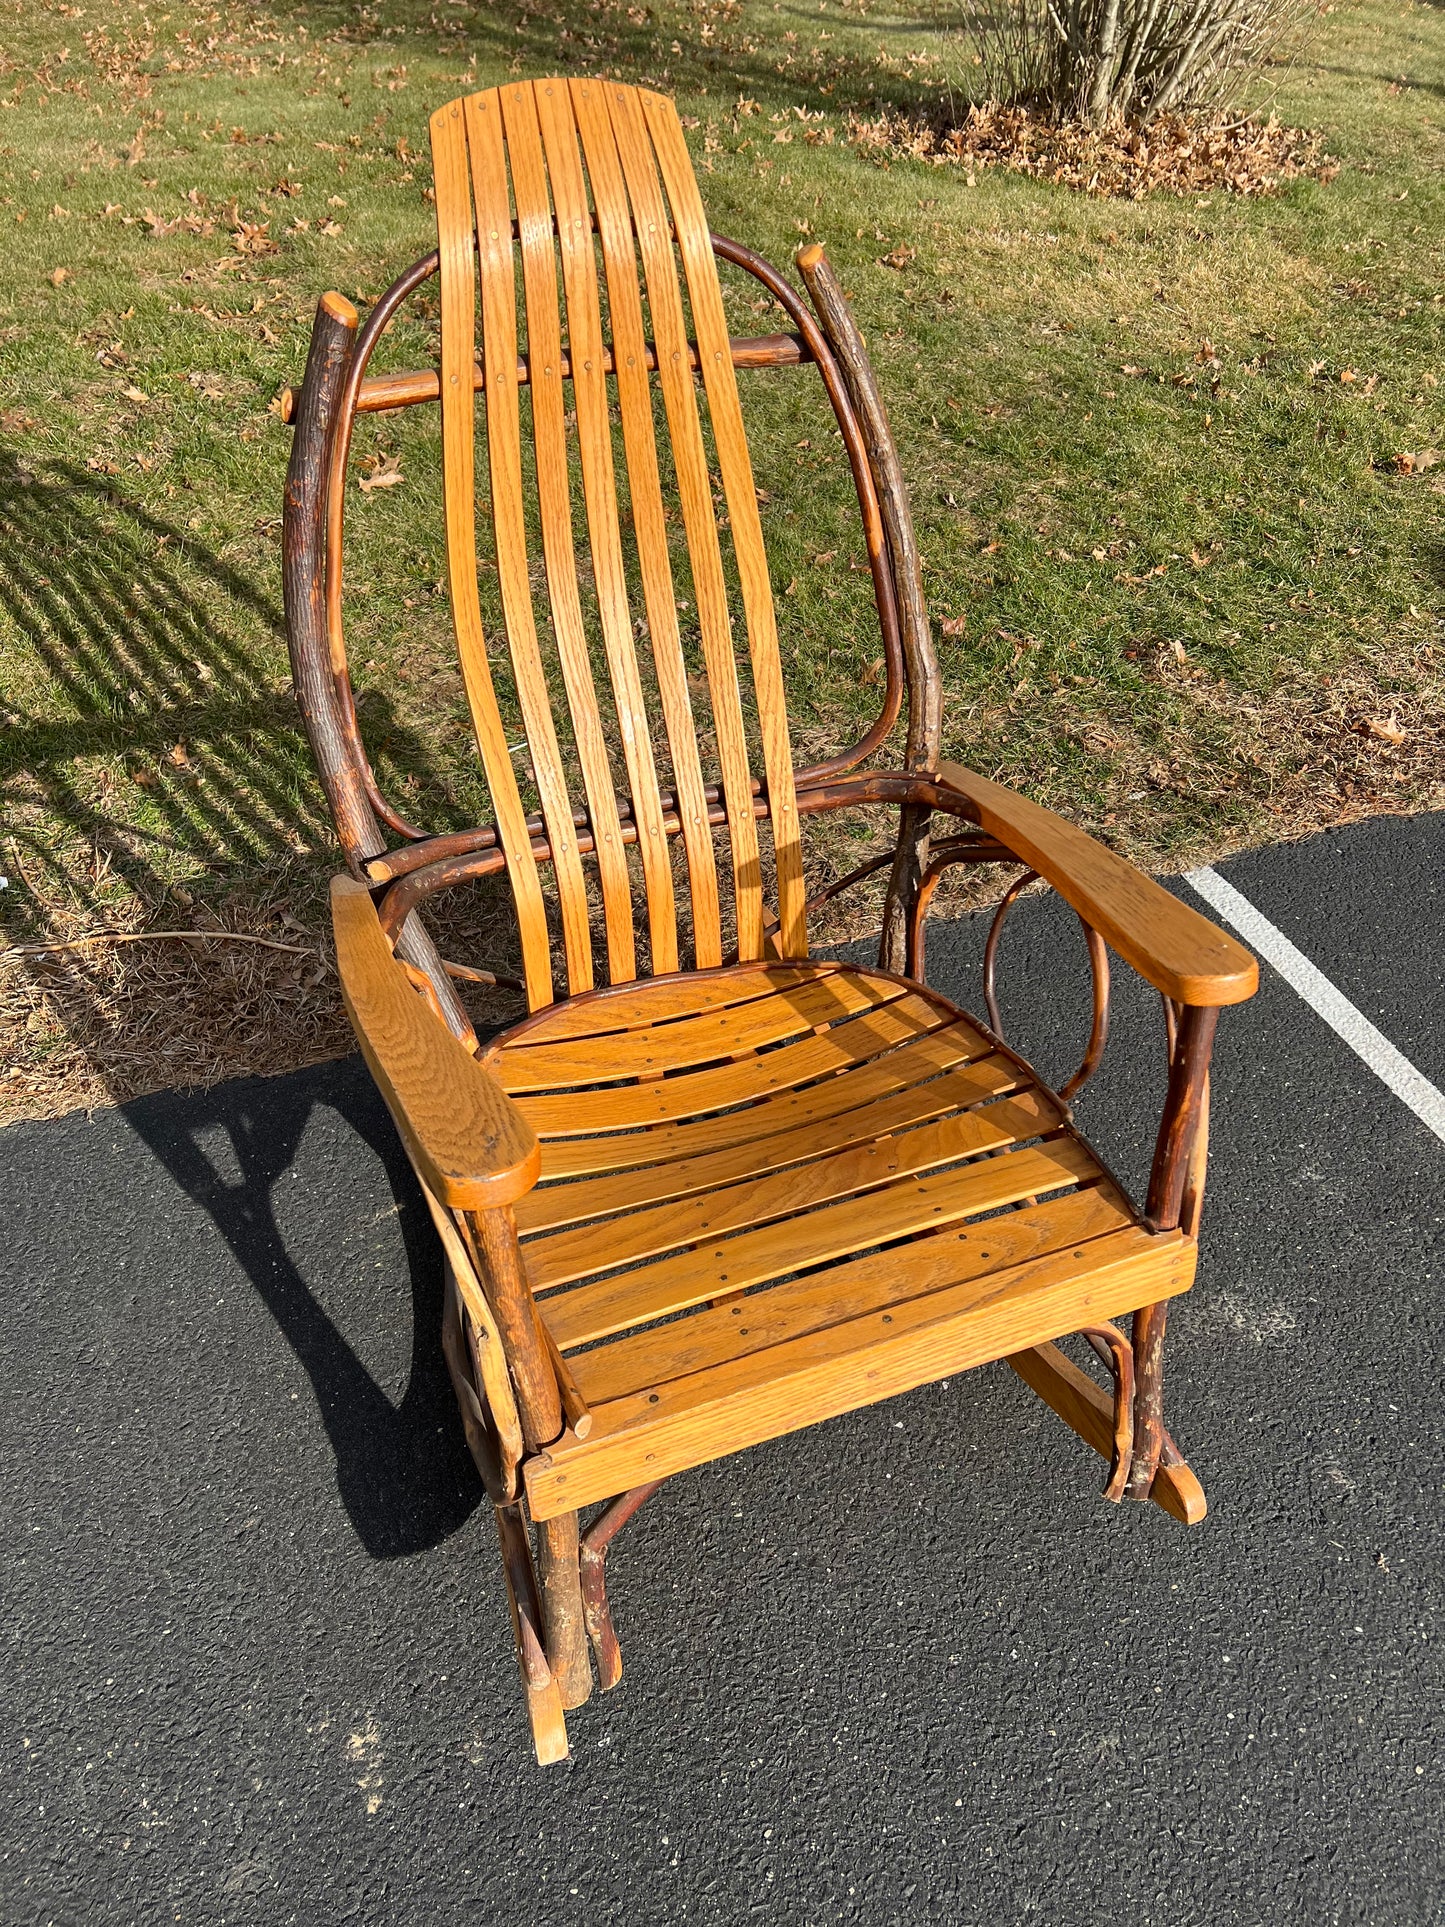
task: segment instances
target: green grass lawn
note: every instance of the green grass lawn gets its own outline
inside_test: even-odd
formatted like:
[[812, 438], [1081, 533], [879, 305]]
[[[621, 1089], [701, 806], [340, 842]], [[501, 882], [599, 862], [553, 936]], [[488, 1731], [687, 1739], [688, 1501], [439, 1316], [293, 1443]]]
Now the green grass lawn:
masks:
[[[1280, 117], [1323, 130], [1341, 172], [1260, 198], [1100, 200], [1014, 174], [875, 160], [848, 143], [849, 117], [965, 98], [972, 61], [946, 10], [835, 0], [800, 4], [433, 4], [99, 7], [7, 0], [0, 12], [0, 749], [7, 942], [122, 928], [229, 926], [298, 948], [141, 944], [6, 968], [4, 1116], [289, 1061], [339, 1047], [344, 1033], [313, 954], [332, 842], [291, 698], [280, 618], [279, 513], [289, 438], [272, 402], [301, 371], [315, 297], [334, 286], [362, 304], [433, 241], [426, 121], [437, 103], [516, 73], [611, 71], [679, 96], [714, 224], [786, 264], [803, 236], [826, 240], [866, 328], [911, 481], [945, 674], [947, 751], [1048, 801], [1159, 869], [1372, 812], [1445, 804], [1440, 525], [1445, 465], [1404, 474], [1397, 458], [1445, 446], [1445, 9], [1431, 4], [1329, 8], [1307, 57], [1279, 80]], [[469, 823], [483, 806], [448, 636], [432, 411], [362, 422], [357, 451], [399, 458], [403, 485], [352, 496], [350, 643], [383, 776], [430, 823]], [[874, 695], [859, 671], [877, 652], [843, 464], [811, 376], [743, 377], [784, 630], [796, 742], [806, 750], [847, 740]], [[433, 351], [427, 320], [400, 325], [377, 366], [415, 366]], [[820, 869], [884, 832], [882, 817], [818, 847]], [[739, 286], [734, 324], [745, 333], [775, 326], [767, 305]]]

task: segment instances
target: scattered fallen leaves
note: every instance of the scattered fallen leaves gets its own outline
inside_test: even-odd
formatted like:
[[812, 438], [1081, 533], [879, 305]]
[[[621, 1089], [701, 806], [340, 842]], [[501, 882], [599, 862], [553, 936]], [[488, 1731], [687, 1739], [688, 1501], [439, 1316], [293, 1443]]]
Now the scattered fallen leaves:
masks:
[[1397, 712], [1392, 711], [1386, 719], [1372, 718], [1367, 721], [1368, 732], [1376, 738], [1393, 746], [1399, 746], [1407, 740], [1407, 733], [1400, 723]]
[[908, 158], [968, 168], [996, 166], [1076, 188], [1094, 196], [1139, 199], [1156, 190], [1184, 196], [1220, 188], [1243, 196], [1271, 194], [1284, 182], [1304, 175], [1326, 182], [1337, 176], [1340, 164], [1324, 153], [1321, 135], [1282, 125], [1273, 116], [1214, 127], [1192, 116], [1163, 116], [1146, 130], [1119, 128], [1092, 130], [1077, 124], [1054, 124], [1028, 110], [989, 103], [971, 108], [963, 123], [949, 125], [945, 118], [885, 112], [873, 119], [849, 115], [848, 142], [879, 159]]
[[878, 265], [901, 271], [913, 262], [917, 252], [906, 244], [901, 243], [888, 254], [879, 258]]
[[946, 636], [955, 637], [963, 635], [966, 631], [966, 618], [962, 616], [942, 618], [940, 625], [941, 633]]

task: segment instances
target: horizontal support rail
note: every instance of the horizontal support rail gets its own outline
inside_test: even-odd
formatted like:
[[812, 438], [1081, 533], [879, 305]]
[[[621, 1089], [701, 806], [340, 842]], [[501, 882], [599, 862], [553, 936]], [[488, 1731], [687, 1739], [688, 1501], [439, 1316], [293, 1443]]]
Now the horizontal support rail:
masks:
[[[369, 377], [360, 383], [356, 400], [356, 413], [379, 412], [440, 400], [440, 375], [435, 368]], [[743, 369], [794, 366], [812, 359], [800, 334], [786, 332], [760, 336], [730, 338], [733, 365]], [[300, 389], [290, 385], [282, 391], [279, 401], [281, 420], [290, 424], [298, 402]], [[530, 356], [518, 356], [517, 379], [520, 386], [531, 382]], [[479, 359], [473, 366], [474, 391], [484, 392], [485, 372]], [[603, 369], [607, 374], [615, 371], [611, 347], [603, 347]], [[650, 372], [657, 368], [655, 345], [646, 343], [646, 364]], [[695, 343], [688, 343], [689, 366], [695, 371], [701, 366]], [[571, 379], [571, 360], [565, 352], [561, 357], [561, 379]]]

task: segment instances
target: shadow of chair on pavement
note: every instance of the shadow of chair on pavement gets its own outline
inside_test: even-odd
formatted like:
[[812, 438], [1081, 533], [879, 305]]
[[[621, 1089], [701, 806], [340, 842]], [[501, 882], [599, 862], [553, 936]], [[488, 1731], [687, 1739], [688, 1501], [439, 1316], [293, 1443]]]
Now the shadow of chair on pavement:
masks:
[[[20, 648], [19, 698], [0, 714], [0, 796], [6, 801], [13, 886], [4, 893], [8, 941], [53, 937], [54, 906], [76, 903], [64, 841], [91, 848], [153, 912], [167, 902], [169, 861], [178, 853], [224, 873], [239, 862], [302, 881], [298, 842], [329, 854], [332, 838], [286, 679], [280, 612], [245, 576], [109, 479], [69, 462], [28, 463], [0, 448], [0, 622]], [[133, 1095], [104, 954], [83, 950], [23, 963], [66, 1031], [87, 1051], [98, 1101], [118, 1101], [130, 1126], [188, 1196], [205, 1208], [307, 1374], [335, 1456], [339, 1491], [360, 1541], [374, 1557], [397, 1557], [430, 1547], [457, 1529], [481, 1499], [440, 1352], [441, 1261], [422, 1199], [385, 1111], [358, 1059], [333, 1060], [352, 1045], [343, 1023], [319, 1042], [333, 1059], [285, 1077], [240, 1077], [208, 1089]], [[276, 1197], [314, 1111], [334, 1109], [381, 1162], [396, 1210], [411, 1278], [412, 1356], [408, 1386], [395, 1403], [377, 1384], [291, 1251], [277, 1217]], [[221, 990], [212, 1008], [184, 974], [173, 1023], [233, 1022], [246, 985]], [[226, 945], [186, 945], [198, 984]], [[152, 776], [142, 794], [115, 774], [117, 759]], [[210, 1152], [219, 1131], [228, 1148], [225, 1176]], [[314, 1205], [322, 1221], [335, 1202], [319, 1194]], [[167, 760], [173, 745], [185, 746], [185, 767]], [[32, 715], [20, 706], [38, 683]], [[324, 1238], [308, 1257], [324, 1260]]]

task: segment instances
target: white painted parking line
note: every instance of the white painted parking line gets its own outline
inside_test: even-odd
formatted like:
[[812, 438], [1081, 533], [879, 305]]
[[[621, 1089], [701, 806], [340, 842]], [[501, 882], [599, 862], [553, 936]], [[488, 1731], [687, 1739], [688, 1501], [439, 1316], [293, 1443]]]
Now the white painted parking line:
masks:
[[1183, 879], [1270, 964], [1323, 1020], [1343, 1039], [1394, 1094], [1401, 1099], [1441, 1141], [1445, 1143], [1445, 1094], [1429, 1081], [1249, 900], [1208, 866], [1186, 873]]

